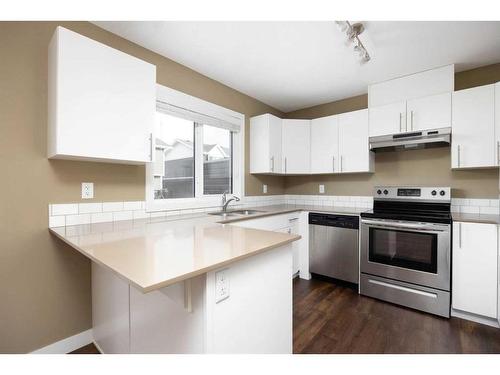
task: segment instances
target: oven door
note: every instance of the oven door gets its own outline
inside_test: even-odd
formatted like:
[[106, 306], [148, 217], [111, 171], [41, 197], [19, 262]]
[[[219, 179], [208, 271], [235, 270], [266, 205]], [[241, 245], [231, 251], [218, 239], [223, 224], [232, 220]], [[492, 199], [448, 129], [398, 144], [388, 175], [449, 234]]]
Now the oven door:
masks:
[[449, 291], [450, 289], [450, 225], [446, 224], [423, 223], [373, 219], [362, 219], [360, 229], [360, 272]]

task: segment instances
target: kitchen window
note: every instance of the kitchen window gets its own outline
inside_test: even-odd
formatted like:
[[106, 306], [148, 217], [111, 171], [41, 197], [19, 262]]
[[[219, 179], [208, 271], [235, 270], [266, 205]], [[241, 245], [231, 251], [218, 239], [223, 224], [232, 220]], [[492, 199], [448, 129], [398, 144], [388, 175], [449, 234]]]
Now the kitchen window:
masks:
[[171, 209], [212, 207], [220, 205], [220, 195], [226, 192], [241, 196], [243, 181], [243, 148], [244, 116], [235, 112], [162, 86], [158, 86], [156, 118], [152, 144], [154, 155], [154, 162], [146, 166], [146, 199], [148, 211]]

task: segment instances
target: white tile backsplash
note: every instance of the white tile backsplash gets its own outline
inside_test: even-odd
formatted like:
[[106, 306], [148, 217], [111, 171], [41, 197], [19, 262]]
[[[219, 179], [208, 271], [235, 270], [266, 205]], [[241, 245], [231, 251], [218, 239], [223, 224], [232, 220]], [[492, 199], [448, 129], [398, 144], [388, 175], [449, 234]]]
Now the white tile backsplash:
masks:
[[90, 224], [91, 220], [91, 215], [89, 214], [79, 214], [75, 215], [67, 215], [66, 218], [66, 226], [77, 225], [86, 224]]
[[79, 212], [80, 214], [93, 213], [97, 213], [102, 212], [102, 203], [80, 203], [79, 206]]
[[58, 227], [65, 226], [66, 221], [65, 220], [66, 217], [64, 215], [60, 215], [58, 216], [49, 216], [49, 226], [50, 228], [54, 227]]
[[91, 223], [98, 223], [109, 222], [113, 221], [113, 213], [111, 212], [103, 212], [101, 213], [95, 213], [91, 214]]
[[79, 213], [78, 208], [78, 204], [55, 204], [51, 205], [51, 209], [49, 211], [53, 216], [62, 215], [78, 214]]
[[144, 209], [144, 202], [140, 201], [133, 201], [131, 202], [123, 202], [123, 210], [139, 210]]
[[109, 212], [122, 211], [124, 206], [124, 202], [104, 202], [102, 205], [102, 211], [105, 212]]
[[120, 211], [116, 212], [113, 212], [113, 221], [132, 220], [133, 218], [133, 211]]
[[[110, 222], [139, 219], [145, 219], [167, 217], [189, 213], [193, 214], [220, 210], [219, 206], [203, 208], [198, 208], [192, 205], [186, 205], [185, 209], [177, 209], [150, 213], [145, 211], [145, 201], [132, 201], [128, 202], [79, 203], [71, 204], [49, 204], [49, 227], [66, 226], [82, 224]], [[371, 209], [373, 205], [373, 196], [339, 196], [319, 194], [317, 195], [277, 195], [244, 197], [236, 204], [229, 205], [232, 209], [284, 204], [338, 207], [352, 207], [360, 209]], [[452, 198], [452, 212], [490, 214], [499, 214], [499, 200], [492, 199]]]

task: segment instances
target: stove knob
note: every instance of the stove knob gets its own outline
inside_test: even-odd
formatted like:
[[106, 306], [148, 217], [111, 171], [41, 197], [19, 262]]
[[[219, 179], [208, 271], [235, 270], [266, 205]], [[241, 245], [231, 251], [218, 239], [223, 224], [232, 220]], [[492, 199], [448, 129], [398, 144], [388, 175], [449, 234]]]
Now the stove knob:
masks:
[[378, 196], [379, 195], [383, 192], [379, 189], [377, 191]]
[[388, 194], [388, 190], [384, 190], [383, 192], [385, 196], [386, 195]]
[[436, 192], [438, 191], [434, 190], [430, 193], [434, 196], [438, 193]]
[[441, 196], [444, 196], [445, 195], [445, 191], [443, 190], [441, 190], [440, 193]]

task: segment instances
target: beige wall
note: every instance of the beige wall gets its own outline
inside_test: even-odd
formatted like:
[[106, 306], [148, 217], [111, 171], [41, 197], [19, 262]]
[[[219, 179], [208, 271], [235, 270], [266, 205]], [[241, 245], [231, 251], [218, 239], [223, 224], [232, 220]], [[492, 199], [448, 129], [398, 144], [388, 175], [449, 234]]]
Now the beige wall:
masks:
[[[91, 327], [90, 275], [89, 261], [50, 235], [47, 230], [47, 204], [80, 201], [80, 182], [85, 181], [95, 182], [95, 201], [128, 200], [142, 200], [144, 196], [144, 167], [81, 162], [46, 160], [47, 77], [47, 46], [55, 27], [60, 24], [82, 34], [155, 64], [159, 83], [243, 113], [247, 116], [247, 135], [249, 117], [267, 112], [282, 116], [280, 112], [232, 89], [86, 22], [0, 22], [0, 170], [1, 174], [0, 193], [0, 313], [0, 353], [27, 352], [80, 332]], [[318, 181], [325, 181], [328, 194], [369, 194], [369, 189], [376, 181], [395, 181], [396, 177], [419, 183], [419, 176], [430, 175], [437, 182], [458, 187], [457, 196], [496, 197], [497, 171], [449, 172], [449, 157], [443, 149], [431, 151], [414, 151], [392, 155], [397, 161], [388, 160], [389, 156], [377, 156], [377, 173], [373, 175], [360, 175], [298, 178], [246, 175], [246, 195], [259, 195], [263, 183], [268, 184], [269, 194], [280, 194], [284, 192], [315, 193]], [[298, 112], [297, 117], [306, 116], [316, 117], [366, 107], [366, 95], [356, 98], [316, 107]], [[498, 68], [492, 68], [491, 72], [475, 71], [468, 75], [457, 75], [457, 79], [464, 87], [474, 82], [488, 83], [493, 73], [498, 75]], [[248, 136], [246, 142], [246, 171], [248, 171]]]
[[[130, 200], [144, 200], [144, 167], [68, 161], [48, 160], [46, 156], [47, 80], [47, 46], [56, 26], [60, 24], [82, 34], [157, 65], [157, 82], [245, 114], [248, 118], [265, 112], [282, 113], [260, 102], [165, 58], [85, 22], [64, 23], [48, 22], [0, 22], [0, 172], [0, 353], [30, 351], [90, 328], [91, 324], [90, 269], [87, 259], [50, 235], [47, 230], [48, 204], [80, 201], [80, 182], [85, 181], [95, 182], [95, 201]], [[270, 194], [284, 193], [284, 179], [271, 176], [251, 176], [246, 174], [246, 194], [260, 195], [262, 182], [268, 184]]]
[[[454, 197], [485, 198], [498, 198], [498, 169], [488, 169], [464, 171], [451, 171], [450, 148], [393, 152], [375, 154], [375, 174], [360, 174], [289, 177], [285, 177], [285, 188], [287, 194], [318, 194], [318, 184], [325, 184], [325, 193], [333, 195], [371, 195], [374, 185], [399, 185], [403, 184], [452, 186]], [[367, 95], [362, 95], [316, 106], [284, 114], [286, 118], [299, 118], [310, 119], [366, 108], [368, 104]], [[500, 81], [500, 64], [495, 64], [455, 74], [455, 89], [458, 90]]]

